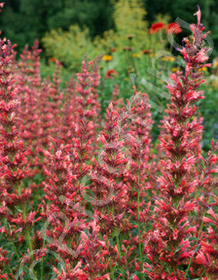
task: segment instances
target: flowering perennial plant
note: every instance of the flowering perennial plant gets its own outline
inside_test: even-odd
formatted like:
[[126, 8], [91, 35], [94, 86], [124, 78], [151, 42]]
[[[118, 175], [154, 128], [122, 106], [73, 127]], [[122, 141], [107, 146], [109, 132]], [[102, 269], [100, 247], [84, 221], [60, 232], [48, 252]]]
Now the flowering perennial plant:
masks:
[[203, 81], [201, 77], [202, 73], [197, 71], [204, 66], [209, 66], [209, 64], [205, 64], [208, 58], [207, 53], [208, 49], [204, 46], [204, 39], [207, 34], [203, 33], [204, 29], [200, 21], [202, 12], [198, 9], [197, 14], [197, 25], [190, 25], [194, 37], [184, 39], [184, 46], [180, 51], [184, 58], [186, 64], [185, 73], [178, 72], [170, 76], [173, 81], [167, 87], [171, 95], [171, 101], [166, 112], [167, 114], [162, 122], [160, 138], [160, 145], [161, 151], [165, 154], [165, 158], [161, 162], [161, 176], [157, 179], [160, 186], [159, 196], [155, 202], [153, 230], [149, 233], [149, 237], [146, 243], [146, 251], [152, 264], [147, 264], [148, 269], [144, 269], [149, 275], [151, 279], [185, 279], [185, 270], [181, 267], [188, 264], [190, 259], [194, 256], [195, 248], [191, 241], [194, 234], [198, 229], [198, 225], [190, 223], [190, 216], [199, 211], [199, 207], [197, 197], [199, 180], [198, 179], [199, 171], [196, 164], [201, 154], [201, 150], [200, 143], [202, 131], [202, 120], [194, 116], [197, 109], [194, 103], [203, 98], [203, 94], [198, 88]]

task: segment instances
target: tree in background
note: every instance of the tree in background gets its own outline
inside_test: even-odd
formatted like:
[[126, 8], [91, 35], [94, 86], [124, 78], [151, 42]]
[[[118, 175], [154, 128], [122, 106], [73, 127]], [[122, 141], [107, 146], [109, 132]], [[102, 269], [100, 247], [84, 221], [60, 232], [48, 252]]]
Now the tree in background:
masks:
[[109, 29], [113, 26], [113, 21], [111, 16], [112, 10], [112, 5], [109, 0], [36, 0], [32, 1], [26, 0], [8, 0], [5, 4], [4, 10], [0, 18], [0, 24], [5, 36], [17, 44], [19, 53], [22, 50], [25, 44], [32, 45], [36, 38], [40, 39], [44, 36], [46, 31], [59, 28], [63, 28], [63, 30], [67, 30], [69, 26], [76, 23], [81, 27], [89, 26], [90, 36], [92, 37], [103, 32], [104, 30]]

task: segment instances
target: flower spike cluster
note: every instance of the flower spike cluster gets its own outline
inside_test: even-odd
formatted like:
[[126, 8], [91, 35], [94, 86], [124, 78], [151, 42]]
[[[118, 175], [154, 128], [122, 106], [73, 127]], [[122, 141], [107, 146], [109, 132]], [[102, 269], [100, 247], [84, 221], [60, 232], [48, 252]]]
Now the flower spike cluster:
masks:
[[[203, 81], [202, 70], [208, 63], [208, 51], [204, 43], [207, 34], [201, 22], [201, 12], [199, 8], [197, 12], [197, 24], [189, 25], [193, 35], [183, 40], [183, 46], [179, 52], [183, 55], [185, 66], [184, 71], [178, 71], [170, 76], [171, 80], [167, 86], [171, 97], [161, 125], [161, 130], [157, 145], [153, 146], [151, 135], [152, 119], [148, 95], [134, 88], [134, 94], [126, 103], [121, 99], [118, 85], [114, 87], [110, 104], [103, 119], [100, 113], [99, 91], [104, 90], [99, 72], [98, 59], [94, 61], [83, 60], [81, 72], [73, 75], [63, 90], [61, 78], [61, 64], [57, 61], [53, 79], [43, 79], [40, 75], [40, 52], [38, 40], [30, 50], [26, 46], [17, 63], [11, 42], [0, 38], [0, 279], [38, 279], [113, 280], [117, 279], [136, 280], [146, 279], [155, 280], [186, 280], [190, 279], [213, 280], [218, 279], [218, 145], [212, 141], [212, 148], [204, 158], [201, 146], [203, 128], [201, 116], [197, 114], [197, 102], [204, 97], [200, 87]], [[155, 23], [151, 29], [151, 33], [157, 33], [164, 29], [170, 37], [182, 31], [177, 23], [171, 23], [168, 27], [161, 23]], [[132, 40], [135, 34], [129, 34], [127, 39]], [[109, 70], [107, 74], [115, 74], [113, 70]], [[131, 0], [132, 4], [139, 0]]]

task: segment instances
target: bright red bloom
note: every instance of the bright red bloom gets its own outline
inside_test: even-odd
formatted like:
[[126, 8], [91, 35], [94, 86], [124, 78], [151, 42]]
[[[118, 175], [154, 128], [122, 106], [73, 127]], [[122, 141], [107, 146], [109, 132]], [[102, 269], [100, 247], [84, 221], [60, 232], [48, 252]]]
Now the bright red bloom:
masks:
[[182, 32], [182, 28], [180, 27], [178, 23], [174, 22], [173, 22], [169, 24], [167, 28], [167, 34], [177, 34]]
[[118, 74], [115, 70], [111, 69], [112, 70], [108, 70], [105, 76], [108, 80], [109, 79], [115, 76], [118, 76]]
[[160, 30], [164, 29], [167, 27], [163, 24], [165, 23], [160, 22], [152, 24], [149, 32], [151, 34], [156, 33]]

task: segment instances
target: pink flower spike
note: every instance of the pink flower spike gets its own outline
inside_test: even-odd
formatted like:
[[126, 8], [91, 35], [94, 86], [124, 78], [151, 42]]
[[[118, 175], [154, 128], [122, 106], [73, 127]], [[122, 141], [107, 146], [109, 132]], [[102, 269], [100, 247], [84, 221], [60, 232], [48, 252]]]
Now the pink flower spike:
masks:
[[199, 6], [196, 7], [198, 7], [198, 11], [193, 15], [197, 15], [198, 26], [199, 24], [200, 26], [201, 16], [201, 11]]

